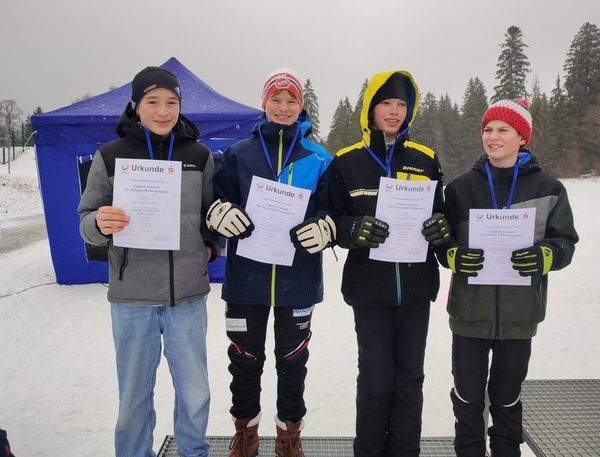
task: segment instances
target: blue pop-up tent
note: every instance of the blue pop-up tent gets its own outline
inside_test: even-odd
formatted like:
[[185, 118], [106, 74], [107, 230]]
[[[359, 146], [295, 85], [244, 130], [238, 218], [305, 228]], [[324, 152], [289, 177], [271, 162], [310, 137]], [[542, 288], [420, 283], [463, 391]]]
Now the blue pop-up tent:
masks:
[[[79, 219], [76, 211], [81, 195], [79, 165], [91, 158], [100, 145], [118, 138], [115, 132], [115, 126], [131, 96], [131, 87], [128, 83], [114, 90], [50, 112], [32, 116], [32, 126], [37, 133], [34, 137], [40, 186], [53, 264], [58, 284], [81, 284], [108, 281], [108, 270], [106, 261], [90, 260], [86, 254], [86, 246], [79, 234]], [[176, 59], [172, 58], [160, 66], [176, 74], [180, 83], [183, 97], [182, 113], [200, 129], [200, 140], [214, 151], [220, 150], [241, 139], [248, 137], [261, 111], [230, 99], [218, 93], [203, 82]]]

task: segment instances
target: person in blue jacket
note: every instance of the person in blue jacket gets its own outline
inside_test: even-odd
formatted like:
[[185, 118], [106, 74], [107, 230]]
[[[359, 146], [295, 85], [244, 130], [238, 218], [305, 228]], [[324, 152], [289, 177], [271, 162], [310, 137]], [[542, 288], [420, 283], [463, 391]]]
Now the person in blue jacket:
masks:
[[[306, 138], [312, 132], [309, 116], [303, 109], [303, 86], [297, 75], [291, 69], [281, 68], [269, 75], [263, 89], [262, 104], [264, 111], [252, 131], [252, 136], [225, 149], [213, 181], [216, 199], [207, 215], [207, 226], [228, 239], [227, 257], [222, 294], [226, 306], [226, 329], [231, 343], [228, 349], [230, 361], [232, 404], [230, 411], [236, 430], [231, 447], [231, 456], [256, 456], [259, 450], [258, 425], [261, 418], [261, 377], [265, 360], [265, 344], [268, 318], [272, 307], [274, 316], [275, 353], [277, 376], [276, 452], [278, 456], [302, 456], [300, 436], [307, 410], [304, 401], [304, 384], [307, 371], [308, 347], [311, 336], [311, 320], [315, 303], [323, 301], [322, 251], [335, 242], [335, 225], [328, 214], [327, 171], [332, 158], [328, 151]], [[309, 190], [310, 196], [305, 221], [283, 235], [283, 242], [293, 243], [296, 249], [291, 267], [264, 263], [238, 254], [239, 240], [252, 236], [255, 225], [245, 210], [253, 176]]]

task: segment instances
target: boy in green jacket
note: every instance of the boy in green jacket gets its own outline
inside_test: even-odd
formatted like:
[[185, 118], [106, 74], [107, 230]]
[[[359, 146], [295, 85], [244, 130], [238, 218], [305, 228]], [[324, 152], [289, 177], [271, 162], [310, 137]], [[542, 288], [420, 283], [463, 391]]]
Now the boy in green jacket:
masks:
[[[549, 271], [559, 270], [570, 264], [578, 238], [565, 187], [560, 181], [543, 171], [534, 155], [524, 148], [530, 140], [532, 132], [532, 120], [526, 100], [498, 100], [483, 115], [481, 132], [484, 152], [471, 168], [451, 181], [445, 189], [445, 214], [447, 224], [443, 217], [435, 227], [448, 229], [454, 241], [436, 250], [440, 262], [453, 272], [447, 307], [453, 336], [452, 357], [453, 388], [451, 394], [455, 419], [455, 450], [458, 457], [485, 455], [486, 445], [484, 412], [486, 384], [489, 396], [492, 425], [487, 430], [491, 452], [496, 457], [520, 456], [520, 445], [522, 441], [522, 420], [521, 385], [526, 376], [531, 353], [532, 337], [537, 333], [537, 326], [545, 317]], [[489, 213], [492, 209], [506, 211], [506, 215], [535, 215], [533, 245], [518, 249], [507, 248], [504, 272], [482, 281], [484, 275], [474, 280], [484, 267], [495, 268], [491, 263], [492, 251], [488, 251], [488, 262], [484, 261], [484, 249], [474, 247], [468, 236], [476, 216]], [[487, 359], [492, 351], [491, 366]]]

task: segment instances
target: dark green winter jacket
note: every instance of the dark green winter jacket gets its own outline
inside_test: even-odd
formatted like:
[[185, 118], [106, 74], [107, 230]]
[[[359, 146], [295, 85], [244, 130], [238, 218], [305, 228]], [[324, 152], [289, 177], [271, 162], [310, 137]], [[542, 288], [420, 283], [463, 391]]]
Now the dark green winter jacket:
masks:
[[[548, 275], [532, 277], [531, 286], [485, 285], [469, 285], [467, 275], [453, 274], [447, 306], [452, 332], [460, 336], [490, 339], [524, 339], [533, 337], [537, 331], [537, 325], [545, 318], [547, 297]], [[574, 226], [573, 216], [565, 187], [561, 182], [542, 170], [535, 157], [526, 151], [519, 153], [518, 176], [511, 208], [536, 208], [534, 244], [543, 243], [552, 248], [554, 261], [552, 270], [559, 270], [570, 264], [579, 238]], [[453, 179], [445, 189], [445, 214], [452, 227], [452, 235], [460, 245], [468, 246], [469, 232], [469, 209], [493, 209], [492, 198], [485, 167], [488, 157], [484, 153], [470, 169]], [[508, 199], [515, 168], [497, 168], [490, 166], [498, 207], [504, 208]], [[440, 262], [447, 267], [445, 252], [437, 251]]]

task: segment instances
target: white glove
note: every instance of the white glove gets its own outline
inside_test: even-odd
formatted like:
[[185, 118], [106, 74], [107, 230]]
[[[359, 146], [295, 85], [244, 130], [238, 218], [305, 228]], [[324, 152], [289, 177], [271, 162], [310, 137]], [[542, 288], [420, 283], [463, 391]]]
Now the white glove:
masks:
[[255, 228], [247, 213], [239, 205], [220, 199], [211, 204], [207, 214], [206, 222], [209, 229], [217, 232], [221, 235], [227, 238], [233, 238], [242, 239], [248, 237]]
[[325, 218], [314, 217], [303, 222], [290, 230], [290, 234], [291, 240], [295, 247], [303, 254], [313, 254], [319, 252], [332, 245], [336, 239], [336, 227], [334, 222], [328, 214]]

